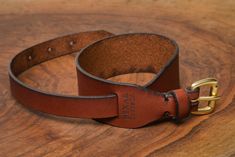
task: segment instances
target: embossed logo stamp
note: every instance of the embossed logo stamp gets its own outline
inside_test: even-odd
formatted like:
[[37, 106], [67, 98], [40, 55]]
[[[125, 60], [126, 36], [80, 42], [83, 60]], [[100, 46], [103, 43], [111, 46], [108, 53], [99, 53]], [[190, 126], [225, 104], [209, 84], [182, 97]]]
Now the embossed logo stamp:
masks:
[[135, 99], [134, 95], [128, 94], [130, 93], [126, 93], [122, 95], [122, 103], [120, 107], [121, 107], [120, 110], [120, 118], [127, 119], [135, 119]]

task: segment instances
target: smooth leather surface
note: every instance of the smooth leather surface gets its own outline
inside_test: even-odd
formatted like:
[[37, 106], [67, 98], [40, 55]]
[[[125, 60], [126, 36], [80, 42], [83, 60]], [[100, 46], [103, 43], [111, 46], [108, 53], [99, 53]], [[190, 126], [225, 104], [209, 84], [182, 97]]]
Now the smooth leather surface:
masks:
[[[191, 103], [190, 100], [198, 98], [199, 94], [199, 90], [193, 91], [189, 89], [180, 89], [179, 80], [179, 50], [177, 44], [173, 41], [165, 37], [156, 34], [140, 33], [117, 35], [104, 31], [94, 31], [92, 32], [83, 32], [54, 39], [37, 45], [23, 51], [14, 57], [10, 64], [9, 71], [11, 90], [12, 94], [19, 102], [32, 109], [51, 114], [62, 116], [85, 118], [92, 118], [109, 124], [115, 126], [127, 128], [134, 128], [141, 127], [154, 121], [165, 118], [180, 120], [188, 116], [191, 109], [198, 105], [197, 103]], [[54, 58], [74, 52], [79, 52], [76, 61], [79, 90], [79, 96], [72, 96], [58, 95], [34, 89], [22, 83], [16, 76], [33, 66]], [[122, 74], [134, 72], [148, 72], [155, 73], [156, 77], [144, 86], [140, 86], [133, 84], [123, 83], [119, 83], [107, 80], [107, 78]]]

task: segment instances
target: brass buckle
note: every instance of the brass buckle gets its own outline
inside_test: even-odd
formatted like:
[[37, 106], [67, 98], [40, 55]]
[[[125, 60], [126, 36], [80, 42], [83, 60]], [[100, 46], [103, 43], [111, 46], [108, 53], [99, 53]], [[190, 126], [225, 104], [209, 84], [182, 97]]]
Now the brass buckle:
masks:
[[202, 86], [210, 86], [210, 92], [209, 96], [202, 96], [197, 99], [190, 101], [193, 102], [208, 101], [208, 105], [204, 107], [198, 107], [196, 111], [192, 111], [191, 113], [195, 115], [203, 115], [208, 114], [212, 112], [213, 112], [214, 108], [215, 108], [216, 100], [219, 100], [220, 98], [220, 96], [217, 96], [218, 92], [218, 81], [214, 78], [206, 78], [195, 82], [191, 85], [191, 89], [194, 90], [201, 87]]

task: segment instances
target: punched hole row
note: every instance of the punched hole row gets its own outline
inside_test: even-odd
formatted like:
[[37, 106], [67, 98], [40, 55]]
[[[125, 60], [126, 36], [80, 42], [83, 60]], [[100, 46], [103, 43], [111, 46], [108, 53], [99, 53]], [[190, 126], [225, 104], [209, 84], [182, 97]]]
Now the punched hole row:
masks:
[[[70, 46], [74, 46], [76, 42], [72, 40], [69, 42], [69, 43]], [[53, 48], [52, 47], [48, 47], [47, 51], [50, 52], [52, 52]], [[29, 61], [33, 60], [32, 59], [32, 55], [29, 55], [28, 58]]]

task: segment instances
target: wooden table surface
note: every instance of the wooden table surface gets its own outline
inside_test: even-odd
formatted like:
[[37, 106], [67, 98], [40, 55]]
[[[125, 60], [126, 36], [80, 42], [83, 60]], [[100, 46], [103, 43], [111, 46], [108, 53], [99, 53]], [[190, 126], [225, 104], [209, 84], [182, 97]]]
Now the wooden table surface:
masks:
[[[0, 132], [0, 157], [23, 156], [33, 157], [38, 156], [81, 156], [94, 157], [127, 156], [169, 156], [196, 157], [200, 156], [221, 157], [235, 156], [235, 50], [235, 0], [204, 0], [200, 1], [184, 0], [158, 0], [102, 0], [98, 1], [86, 0], [56, 0], [45, 0], [35, 1], [23, 0], [19, 1], [15, 0], [8, 1], [0, 0]], [[152, 32], [162, 34], [175, 39], [180, 47], [180, 61], [181, 83], [184, 87], [199, 79], [207, 77], [215, 77], [219, 79], [221, 100], [217, 104], [216, 110], [213, 114], [202, 116], [193, 116], [182, 124], [177, 124], [170, 122], [165, 122], [138, 129], [123, 129], [110, 126], [86, 119], [63, 118], [30, 111], [14, 100], [10, 92], [7, 71], [8, 64], [11, 58], [20, 51], [30, 46], [49, 39], [72, 33], [103, 29], [118, 34], [132, 32]], [[69, 55], [42, 64], [31, 69], [20, 76], [23, 81], [42, 90], [59, 93], [76, 95], [76, 79], [74, 61], [74, 56]], [[152, 76], [139, 74], [119, 77], [113, 79], [118, 81], [144, 83]]]

